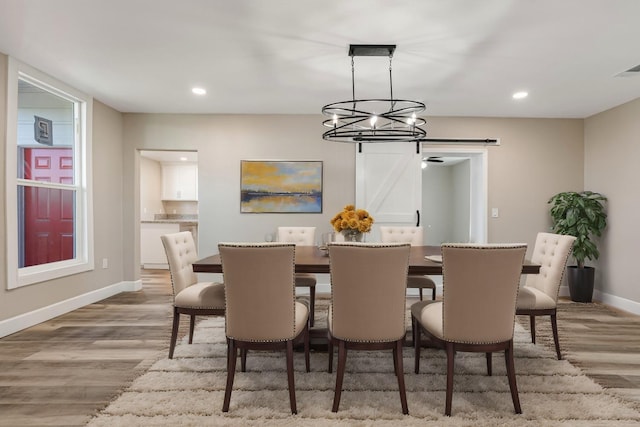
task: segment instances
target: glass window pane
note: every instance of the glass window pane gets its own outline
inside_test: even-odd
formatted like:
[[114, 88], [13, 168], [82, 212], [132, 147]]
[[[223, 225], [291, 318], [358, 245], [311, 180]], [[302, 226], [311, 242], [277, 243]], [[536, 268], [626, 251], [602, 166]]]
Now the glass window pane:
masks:
[[[18, 155], [18, 178], [40, 180], [47, 180], [37, 178], [41, 174], [39, 168], [54, 169], [65, 171], [65, 178], [70, 178], [69, 184], [73, 184], [73, 150], [75, 139], [74, 109], [75, 103], [45, 90], [20, 78], [18, 86], [18, 120], [17, 133]], [[55, 154], [61, 157], [43, 158]], [[48, 152], [38, 152], [45, 149], [54, 149]], [[62, 182], [53, 177], [52, 182]]]
[[18, 186], [19, 256], [19, 268], [67, 260], [75, 258], [75, 191], [37, 187]]

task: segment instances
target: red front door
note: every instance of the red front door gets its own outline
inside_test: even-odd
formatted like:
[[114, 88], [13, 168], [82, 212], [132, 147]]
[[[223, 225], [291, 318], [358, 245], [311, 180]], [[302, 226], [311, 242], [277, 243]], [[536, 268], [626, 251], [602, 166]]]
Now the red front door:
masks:
[[[24, 187], [24, 267], [70, 259], [74, 259], [74, 191], [66, 190], [30, 187]], [[23, 148], [23, 178], [32, 180], [56, 183], [73, 184], [73, 154], [71, 148]]]

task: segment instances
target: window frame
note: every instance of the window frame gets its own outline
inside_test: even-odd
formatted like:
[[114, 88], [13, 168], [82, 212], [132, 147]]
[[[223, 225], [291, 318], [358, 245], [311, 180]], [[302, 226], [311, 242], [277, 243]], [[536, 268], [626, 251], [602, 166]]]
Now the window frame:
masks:
[[[7, 290], [56, 279], [94, 269], [94, 261], [92, 183], [91, 171], [92, 167], [92, 110], [93, 98], [9, 56], [7, 80], [7, 117], [5, 155], [5, 180], [6, 184], [5, 201], [7, 270]], [[34, 186], [42, 188], [59, 188], [70, 189], [68, 185], [53, 185], [49, 183], [40, 184], [31, 180], [19, 179], [17, 174], [18, 94], [18, 80], [23, 80], [69, 101], [74, 103], [74, 140], [73, 151], [74, 173], [74, 184], [71, 189], [75, 190], [75, 258], [67, 260], [20, 268], [18, 253], [18, 205], [17, 195], [19, 186]]]

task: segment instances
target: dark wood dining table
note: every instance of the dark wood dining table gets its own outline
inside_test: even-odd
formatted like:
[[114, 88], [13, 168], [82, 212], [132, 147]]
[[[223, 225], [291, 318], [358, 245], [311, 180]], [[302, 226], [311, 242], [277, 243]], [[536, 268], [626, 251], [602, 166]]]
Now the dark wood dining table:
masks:
[[[295, 271], [301, 273], [311, 273], [326, 274], [330, 273], [329, 257], [316, 246], [297, 246], [295, 250]], [[440, 246], [412, 246], [411, 248], [408, 273], [412, 275], [442, 275], [442, 264], [426, 259], [425, 256], [430, 255], [438, 255], [441, 253]], [[193, 263], [193, 271], [199, 273], [222, 273], [222, 268], [219, 253], [199, 260]], [[522, 274], [538, 274], [541, 266], [525, 260], [522, 267]]]

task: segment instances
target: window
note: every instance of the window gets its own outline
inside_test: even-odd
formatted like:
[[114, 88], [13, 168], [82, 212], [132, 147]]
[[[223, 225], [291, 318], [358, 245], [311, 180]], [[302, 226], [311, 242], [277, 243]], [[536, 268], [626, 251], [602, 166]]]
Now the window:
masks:
[[53, 279], [93, 269], [93, 257], [90, 166], [91, 158], [91, 98], [9, 57], [7, 125], [6, 170], [7, 265], [7, 285], [9, 289]]

